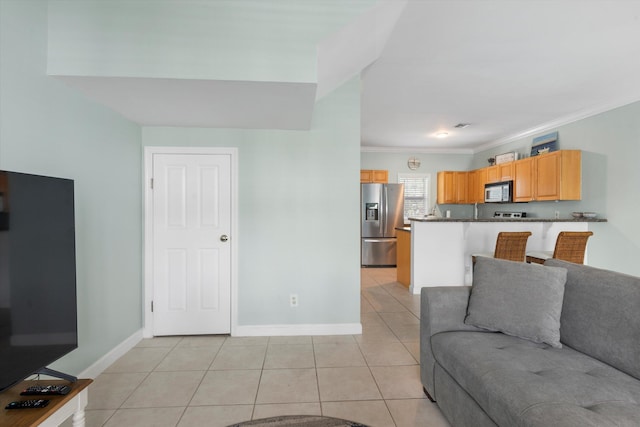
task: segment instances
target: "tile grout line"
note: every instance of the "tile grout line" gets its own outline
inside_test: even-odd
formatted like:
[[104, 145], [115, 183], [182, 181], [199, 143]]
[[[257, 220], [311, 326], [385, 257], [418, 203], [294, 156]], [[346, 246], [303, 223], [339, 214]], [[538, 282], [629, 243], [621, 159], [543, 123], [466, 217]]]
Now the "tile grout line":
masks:
[[[397, 427], [396, 421], [391, 411], [377, 379], [374, 374], [372, 368], [369, 364], [369, 362], [365, 359], [371, 375], [375, 382], [381, 397], [384, 403], [391, 420], [394, 426]], [[397, 340], [401, 343], [403, 343], [386, 321], [383, 316], [380, 315], [381, 312], [377, 310], [373, 307], [375, 311], [384, 323], [389, 329]], [[378, 282], [378, 286], [386, 292], [390, 297], [399, 302], [395, 297], [388, 292], [376, 278], [376, 282]]]
[[[369, 306], [366, 313], [374, 313], [381, 322], [380, 326], [386, 327], [390, 333], [387, 339], [393, 338], [403, 346], [398, 346], [411, 356], [411, 360], [415, 361], [417, 359], [407, 345], [411, 345], [415, 350], [415, 342], [412, 338], [414, 334], [411, 323], [406, 323], [405, 319], [410, 320], [406, 313], [419, 320], [419, 316], [414, 313], [416, 308], [415, 301], [408, 296], [403, 298], [392, 277], [384, 271], [377, 277], [373, 275], [365, 277], [372, 285], [363, 288], [361, 276], [360, 291], [361, 300], [365, 301]], [[390, 406], [389, 401], [414, 399], [418, 398], [392, 398], [386, 399], [382, 392], [381, 384], [374, 375], [374, 368], [381, 368], [395, 366], [417, 366], [420, 362], [409, 365], [395, 365], [394, 360], [387, 362], [388, 357], [376, 358], [372, 361], [368, 360], [363, 349], [364, 340], [358, 341], [355, 335], [350, 335], [352, 341], [356, 342], [356, 347], [379, 393], [380, 398], [368, 399], [348, 400], [348, 398], [341, 400], [327, 400], [327, 402], [346, 403], [351, 403], [382, 400], [390, 418], [390, 424], [385, 425], [401, 426], [402, 419], [396, 420], [391, 410], [392, 407], [401, 408], [395, 404]], [[151, 370], [143, 373], [144, 377], [108, 418], [104, 420], [103, 425], [109, 422], [119, 410], [137, 408], [122, 408], [123, 404], [132, 396], [149, 377], [152, 373], [165, 371], [157, 371], [158, 367], [167, 359], [172, 351], [178, 348], [186, 337], [182, 337], [174, 345], [168, 346], [169, 350]], [[260, 373], [250, 413], [252, 421], [257, 413], [257, 399], [265, 371], [270, 345], [278, 342], [272, 337], [266, 337], [266, 347], [260, 368]], [[213, 358], [206, 369], [187, 405], [183, 408], [176, 425], [186, 420], [185, 415], [198, 390], [203, 384], [206, 376], [210, 371], [225, 344], [229, 344], [229, 336], [217, 348], [213, 354]], [[316, 385], [317, 401], [321, 416], [326, 416], [321, 395], [317, 352], [320, 342], [310, 337]], [[398, 304], [397, 310], [402, 307], [402, 311], [382, 311], [389, 308], [394, 309], [393, 301]], [[383, 313], [399, 313], [397, 317], [392, 316], [382, 317]], [[278, 365], [277, 357], [279, 353], [275, 352], [272, 361]], [[412, 341], [402, 341], [399, 336], [403, 336]], [[302, 402], [284, 402], [281, 404], [294, 404]], [[360, 315], [361, 322], [364, 313], [361, 308]], [[202, 406], [228, 406], [226, 405], [198, 405]], [[375, 344], [378, 337], [374, 334], [373, 339]], [[405, 322], [409, 327], [404, 330]], [[376, 404], [377, 410], [383, 410]], [[384, 347], [387, 343], [380, 341]], [[278, 369], [289, 369], [285, 366]], [[377, 323], [369, 325], [377, 327]], [[378, 366], [370, 365], [377, 362]], [[395, 324], [395, 329], [390, 326]], [[369, 289], [373, 292], [365, 292]]]
[[269, 345], [271, 341], [271, 337], [268, 337], [266, 345], [265, 353], [263, 359], [258, 380], [258, 385], [255, 393], [253, 405], [251, 413], [251, 420], [254, 420], [256, 407], [258, 403], [257, 404], [257, 399], [262, 381], [263, 375], [265, 368], [266, 360], [269, 349]]
[[320, 392], [320, 382], [318, 372], [318, 367], [316, 353], [316, 343], [312, 336], [311, 338], [312, 344], [312, 350], [314, 362], [314, 368], [316, 380], [316, 388], [318, 395], [318, 403], [320, 411], [320, 416], [324, 416], [324, 409], [322, 404], [322, 400]]
[[[212, 359], [199, 382], [194, 391], [191, 397], [187, 403], [183, 411], [176, 424], [176, 427], [179, 426], [183, 418], [186, 413], [199, 389], [203, 383], [215, 360], [225, 342], [226, 342], [227, 338], [226, 337], [217, 349]], [[183, 341], [185, 337], [183, 337], [174, 348], [178, 348], [179, 343]]]

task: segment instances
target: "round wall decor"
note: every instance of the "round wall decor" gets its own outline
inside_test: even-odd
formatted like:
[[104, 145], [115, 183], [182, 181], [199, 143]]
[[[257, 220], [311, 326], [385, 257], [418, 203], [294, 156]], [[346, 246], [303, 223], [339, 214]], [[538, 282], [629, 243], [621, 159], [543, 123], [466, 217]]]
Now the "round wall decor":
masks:
[[410, 157], [407, 162], [409, 169], [414, 170], [418, 169], [420, 167], [421, 163], [419, 159], [415, 157]]

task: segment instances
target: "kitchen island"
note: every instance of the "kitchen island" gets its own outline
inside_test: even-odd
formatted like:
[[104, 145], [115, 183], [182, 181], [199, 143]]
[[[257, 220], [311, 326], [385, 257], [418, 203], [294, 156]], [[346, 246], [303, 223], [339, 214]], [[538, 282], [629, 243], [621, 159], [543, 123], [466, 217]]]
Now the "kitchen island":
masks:
[[[435, 286], [457, 286], [470, 285], [472, 281], [471, 254], [485, 252], [492, 253], [495, 247], [497, 234], [502, 231], [514, 232], [525, 231], [532, 232], [527, 244], [527, 251], [553, 251], [558, 233], [562, 231], [589, 231], [589, 223], [606, 222], [606, 219], [555, 219], [527, 218], [507, 219], [501, 218], [479, 219], [429, 218], [411, 218], [411, 276], [410, 293], [419, 294], [422, 287]], [[585, 265], [588, 258], [585, 254]]]

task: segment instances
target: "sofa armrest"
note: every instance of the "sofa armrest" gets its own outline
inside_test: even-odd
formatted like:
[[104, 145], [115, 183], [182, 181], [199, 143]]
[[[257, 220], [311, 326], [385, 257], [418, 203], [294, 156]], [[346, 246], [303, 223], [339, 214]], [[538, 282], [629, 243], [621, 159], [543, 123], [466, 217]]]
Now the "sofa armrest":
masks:
[[447, 287], [426, 287], [421, 289], [420, 350], [421, 381], [424, 387], [432, 399], [436, 399], [434, 384], [434, 376], [435, 360], [431, 346], [431, 337], [437, 333], [451, 331], [483, 331], [481, 329], [465, 324], [464, 320], [466, 316], [471, 287], [467, 286], [451, 286]]

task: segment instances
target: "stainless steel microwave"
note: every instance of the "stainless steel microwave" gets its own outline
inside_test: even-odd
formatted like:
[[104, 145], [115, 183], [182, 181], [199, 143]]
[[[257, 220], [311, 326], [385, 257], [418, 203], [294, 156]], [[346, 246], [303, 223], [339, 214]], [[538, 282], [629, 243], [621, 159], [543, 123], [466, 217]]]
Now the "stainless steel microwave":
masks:
[[485, 184], [485, 203], [507, 203], [512, 202], [513, 188], [513, 181], [506, 181], [502, 182], [490, 183]]

